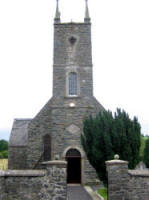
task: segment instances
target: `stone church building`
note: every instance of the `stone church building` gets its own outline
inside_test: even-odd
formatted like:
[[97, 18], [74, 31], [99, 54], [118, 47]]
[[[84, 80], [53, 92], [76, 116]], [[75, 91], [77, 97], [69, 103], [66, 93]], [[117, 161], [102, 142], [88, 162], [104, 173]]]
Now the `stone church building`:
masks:
[[57, 2], [57, 7], [54, 22], [54, 38], [53, 73], [53, 96], [33, 119], [15, 119], [13, 124], [9, 144], [9, 169], [41, 169], [44, 167], [40, 164], [44, 161], [57, 159], [66, 160], [68, 161], [67, 170], [67, 183], [80, 183], [82, 184], [91, 182], [95, 182], [96, 176], [96, 172], [89, 163], [81, 146], [80, 137], [83, 132], [83, 119], [90, 114], [95, 115], [99, 112], [104, 110], [103, 106], [97, 101], [93, 95], [92, 53], [91, 32], [91, 25], [87, 2], [86, 0], [86, 8], [84, 22], [78, 23], [71, 22], [69, 23], [61, 23], [58, 1]]

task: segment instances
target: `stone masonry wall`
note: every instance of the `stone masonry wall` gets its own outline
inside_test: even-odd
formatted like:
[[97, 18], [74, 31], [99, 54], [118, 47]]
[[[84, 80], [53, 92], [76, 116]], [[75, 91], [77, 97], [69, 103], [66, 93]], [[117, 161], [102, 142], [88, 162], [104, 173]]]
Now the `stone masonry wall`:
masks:
[[8, 165], [8, 169], [12, 169], [10, 170], [16, 169], [14, 170], [19, 169], [26, 169], [26, 160], [27, 154], [26, 156], [27, 149], [26, 147], [22, 147], [18, 146], [19, 147], [14, 146], [13, 148], [13, 146], [9, 146], [9, 152], [8, 156], [9, 154]]
[[0, 171], [0, 198], [1, 200], [5, 200], [6, 199], [6, 195], [5, 184], [4, 172], [2, 171]]
[[134, 200], [149, 200], [149, 170], [130, 170], [128, 171], [129, 177], [129, 181], [128, 194], [129, 200], [131, 199]]
[[65, 200], [67, 199], [67, 195], [66, 174], [66, 162], [62, 161], [50, 161], [42, 164], [46, 165], [45, 166], [46, 170], [16, 170], [0, 171], [0, 200], [51, 200], [58, 199]]
[[128, 170], [128, 162], [119, 160], [111, 160], [113, 161], [108, 161], [106, 162], [108, 174], [108, 192], [109, 200], [148, 200], [149, 198], [149, 170]]
[[[50, 177], [47, 179], [46, 177], [44, 182], [44, 186], [42, 189], [42, 194], [44, 194], [41, 199], [42, 200], [66, 200], [67, 198], [67, 184], [66, 177], [67, 175], [66, 170], [67, 162], [63, 161], [49, 161], [42, 164], [46, 165], [47, 173], [47, 177]], [[50, 196], [49, 194], [50, 192]]]
[[[34, 200], [41, 199], [42, 194], [43, 195], [41, 190], [43, 186], [44, 187], [43, 183], [43, 178], [45, 174], [45, 172], [43, 171], [27, 171], [29, 170], [25, 171], [27, 172], [23, 171], [20, 173], [16, 171], [14, 173], [13, 171], [6, 174], [5, 175], [5, 181], [6, 199], [5, 198], [2, 200], [29, 200], [33, 199]], [[13, 173], [15, 174], [13, 175], [12, 173]], [[8, 174], [9, 173], [11, 174]]]

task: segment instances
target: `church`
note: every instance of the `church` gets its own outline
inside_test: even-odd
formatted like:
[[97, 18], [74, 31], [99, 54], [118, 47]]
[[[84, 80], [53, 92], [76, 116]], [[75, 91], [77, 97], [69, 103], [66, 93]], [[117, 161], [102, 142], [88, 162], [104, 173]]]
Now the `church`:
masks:
[[90, 115], [94, 116], [99, 112], [104, 110], [103, 106], [99, 103], [93, 95], [93, 76], [92, 53], [91, 30], [91, 20], [89, 14], [88, 4], [86, 0], [86, 4], [84, 22], [76, 23], [72, 22], [66, 23], [61, 22], [58, 0], [54, 22], [54, 36], [53, 69], [53, 93], [52, 97], [33, 119], [15, 119], [13, 124], [9, 144], [9, 152], [8, 169], [43, 169], [41, 162], [58, 159], [67, 161], [67, 183], [77, 183], [82, 184], [95, 182], [97, 178], [96, 172], [90, 164], [81, 145], [80, 137], [83, 132], [83, 122], [84, 118]]

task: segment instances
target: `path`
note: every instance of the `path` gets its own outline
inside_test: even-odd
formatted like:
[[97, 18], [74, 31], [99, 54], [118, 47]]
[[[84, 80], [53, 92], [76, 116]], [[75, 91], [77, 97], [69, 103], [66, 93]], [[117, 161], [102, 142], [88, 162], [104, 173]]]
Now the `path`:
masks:
[[92, 198], [90, 196], [82, 186], [68, 186], [67, 191], [68, 189], [68, 200], [92, 200]]

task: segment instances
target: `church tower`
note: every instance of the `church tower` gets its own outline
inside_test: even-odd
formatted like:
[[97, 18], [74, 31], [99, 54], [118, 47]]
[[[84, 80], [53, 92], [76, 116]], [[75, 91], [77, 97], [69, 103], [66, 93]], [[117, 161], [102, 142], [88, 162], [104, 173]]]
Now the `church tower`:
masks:
[[91, 25], [87, 0], [86, 1], [86, 8], [84, 22], [80, 23], [76, 23], [72, 22], [68, 23], [62, 23], [60, 17], [59, 5], [57, 0], [57, 6], [54, 21], [54, 34], [53, 85], [53, 96], [41, 110], [33, 119], [16, 119], [13, 126], [9, 146], [9, 169], [22, 169], [26, 168], [29, 169], [42, 168], [41, 162], [45, 160], [63, 159], [68, 161], [67, 178], [68, 183], [88, 183], [95, 182], [96, 177], [96, 173], [89, 163], [81, 146], [80, 137], [83, 132], [83, 119], [89, 115], [95, 115], [99, 112], [105, 110], [93, 96], [93, 83], [92, 72], [93, 68], [92, 63]]

